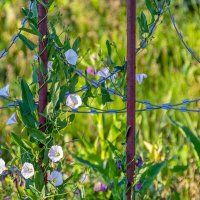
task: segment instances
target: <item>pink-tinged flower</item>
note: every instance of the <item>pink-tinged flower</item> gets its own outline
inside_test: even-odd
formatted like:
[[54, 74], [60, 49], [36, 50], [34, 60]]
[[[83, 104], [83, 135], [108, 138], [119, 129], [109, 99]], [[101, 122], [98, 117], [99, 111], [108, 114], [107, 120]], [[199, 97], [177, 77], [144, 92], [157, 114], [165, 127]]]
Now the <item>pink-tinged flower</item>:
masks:
[[3, 97], [9, 96], [9, 85], [7, 85], [1, 89], [0, 90], [0, 96], [5, 96]]
[[48, 177], [48, 181], [49, 181], [53, 182], [54, 186], [59, 186], [63, 184], [63, 180], [62, 173], [61, 173], [57, 171], [52, 171], [50, 175]]
[[56, 162], [63, 158], [63, 151], [61, 146], [55, 145], [51, 147], [49, 151], [48, 156], [53, 162]]
[[110, 76], [109, 68], [107, 67], [105, 68], [104, 68], [101, 70], [97, 72], [97, 75], [101, 77], [106, 78], [109, 76]]
[[80, 96], [76, 94], [70, 94], [69, 96], [68, 94], [66, 101], [66, 105], [72, 108], [72, 109], [76, 109], [80, 106], [82, 105], [82, 100]]
[[6, 125], [11, 125], [17, 123], [16, 117], [16, 113], [15, 113], [13, 114], [12, 114], [8, 120], [7, 119]]
[[78, 59], [78, 55], [77, 54], [73, 49], [69, 49], [69, 50], [65, 52], [65, 57], [68, 63], [74, 65], [76, 65]]
[[146, 74], [136, 74], [136, 79], [140, 85], [141, 83], [142, 85], [143, 80], [148, 77], [147, 76]]
[[25, 162], [22, 167], [21, 173], [24, 178], [27, 179], [33, 176], [34, 174], [34, 168], [32, 164], [31, 163]]
[[5, 161], [4, 160], [0, 158], [0, 176], [6, 168], [5, 163]]
[[90, 66], [86, 69], [86, 73], [91, 75], [94, 76], [96, 72], [95, 73], [95, 69], [91, 66]]
[[108, 67], [107, 67], [105, 68], [104, 68], [101, 70], [97, 72], [97, 76], [103, 77], [103, 78], [107, 79], [107, 77], [110, 81], [115, 82], [116, 80], [117, 74], [113, 74], [112, 77]]
[[95, 183], [94, 187], [94, 191], [97, 192], [107, 192], [108, 188], [106, 184], [101, 182], [96, 182], [98, 183]]

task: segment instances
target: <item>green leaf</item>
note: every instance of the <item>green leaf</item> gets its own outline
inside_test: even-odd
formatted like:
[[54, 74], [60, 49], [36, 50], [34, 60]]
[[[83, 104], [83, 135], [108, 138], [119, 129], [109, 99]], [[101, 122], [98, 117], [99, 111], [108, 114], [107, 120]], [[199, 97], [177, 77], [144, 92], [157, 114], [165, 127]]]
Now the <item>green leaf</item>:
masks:
[[113, 153], [116, 151], [118, 151], [118, 150], [108, 139], [107, 142], [110, 148]]
[[94, 98], [94, 95], [92, 93], [92, 89], [90, 88], [82, 95], [82, 99], [83, 103], [87, 105], [88, 99], [88, 98], [92, 97], [90, 98]]
[[61, 86], [59, 92], [60, 90], [59, 97], [59, 98], [55, 107], [55, 110], [59, 110], [60, 106], [60, 103], [64, 101], [65, 99], [65, 95], [68, 89], [68, 87], [64, 85], [65, 86]]
[[181, 129], [182, 133], [183, 132], [185, 137], [190, 141], [194, 148], [194, 149], [198, 156], [199, 161], [200, 159], [200, 139], [187, 127], [183, 125], [179, 122], [176, 121], [171, 118], [170, 119], [175, 126]]
[[148, 27], [148, 25], [146, 17], [144, 13], [142, 11], [141, 16], [141, 20], [142, 28], [143, 32], [148, 33], [149, 32]]
[[34, 1], [33, 4], [33, 10], [32, 8], [33, 15], [36, 19], [38, 16], [37, 3], [37, 1]]
[[[34, 35], [42, 37], [41, 36], [41, 35], [38, 30], [34, 28], [34, 29], [20, 28], [20, 30], [30, 33]], [[33, 24], [32, 27], [34, 27]]]
[[75, 74], [70, 81], [69, 87], [69, 91], [72, 92], [76, 91], [75, 90], [76, 84], [78, 83], [79, 75], [77, 74]]
[[104, 88], [102, 88], [106, 85], [102, 84], [102, 86], [103, 86], [101, 89], [102, 103], [104, 105], [108, 102], [112, 102], [113, 101], [110, 96], [110, 95], [106, 89]]
[[36, 128], [38, 125], [38, 121], [36, 119], [35, 115], [31, 113], [27, 113], [26, 106], [24, 108], [24, 104], [21, 102], [19, 102], [20, 111], [23, 123], [27, 126], [26, 127]]
[[176, 173], [183, 172], [188, 169], [188, 166], [186, 165], [178, 165], [174, 166], [171, 170], [171, 171]]
[[36, 45], [24, 36], [25, 35], [19, 34], [19, 37], [22, 41], [30, 50], [33, 50], [38, 46]]
[[11, 135], [12, 140], [20, 147], [24, 149], [26, 151], [30, 150], [29, 149], [28, 147], [22, 139], [22, 138], [17, 135], [16, 134], [12, 132]]
[[154, 7], [153, 2], [152, 4], [151, 0], [145, 0], [146, 6], [149, 11], [151, 14], [153, 19], [154, 19], [154, 15], [158, 14], [157, 13], [156, 9]]
[[[35, 186], [38, 191], [41, 192], [45, 184], [44, 181], [44, 175], [42, 174], [44, 174], [40, 166], [39, 167], [39, 163], [36, 168], [36, 173], [34, 179]], [[40, 196], [40, 193], [39, 194]]]
[[72, 154], [74, 158], [80, 162], [81, 163], [87, 166], [92, 168], [93, 170], [98, 171], [103, 174], [104, 173], [104, 169], [100, 166], [92, 163], [87, 160], [84, 159], [77, 156], [73, 154]]
[[28, 130], [28, 134], [36, 140], [43, 144], [47, 143], [46, 142], [46, 135], [44, 133], [37, 129], [31, 128], [26, 129]]
[[111, 49], [112, 51], [110, 43], [107, 39], [106, 44], [109, 57], [111, 57], [111, 51], [112, 53]]
[[79, 37], [77, 37], [72, 46], [72, 49], [77, 52], [80, 46], [81, 38]]
[[149, 188], [153, 182], [156, 178], [158, 174], [162, 169], [168, 162], [169, 161], [165, 161], [151, 165], [141, 176], [141, 179], [140, 179], [142, 182], [142, 193], [145, 193]]
[[75, 114], [71, 114], [68, 118], [69, 119], [69, 123], [72, 123], [73, 122], [75, 118]]
[[37, 67], [33, 65], [32, 68], [32, 83], [31, 84], [39, 83], [38, 82], [38, 74]]
[[36, 105], [34, 100], [33, 97], [33, 96], [29, 87], [25, 80], [22, 79], [21, 82], [22, 97], [23, 103], [23, 111], [25, 111], [24, 115], [25, 114], [27, 114], [32, 112], [36, 110], [37, 109], [37, 105]]
[[35, 196], [36, 194], [37, 199], [40, 199], [40, 193], [33, 185], [29, 185], [30, 190], [32, 191]]
[[60, 87], [60, 83], [58, 82], [54, 83], [53, 83], [50, 91], [52, 92], [50, 92], [51, 96], [51, 100], [53, 104], [53, 108], [55, 108], [57, 104], [58, 100], [59, 101]]

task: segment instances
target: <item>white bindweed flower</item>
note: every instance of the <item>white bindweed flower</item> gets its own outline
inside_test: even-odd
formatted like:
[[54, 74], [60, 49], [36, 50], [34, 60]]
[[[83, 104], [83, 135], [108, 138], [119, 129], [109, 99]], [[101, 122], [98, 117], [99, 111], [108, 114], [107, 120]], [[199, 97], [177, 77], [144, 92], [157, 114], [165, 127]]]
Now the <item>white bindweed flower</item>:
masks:
[[0, 96], [5, 96], [3, 97], [9, 96], [9, 85], [7, 85], [1, 89], [0, 90]]
[[136, 79], [140, 85], [141, 83], [142, 85], [143, 80], [148, 77], [147, 76], [146, 74], [136, 74]]
[[69, 64], [76, 65], [78, 59], [78, 55], [77, 54], [73, 49], [70, 49], [66, 51], [65, 54], [66, 59]]
[[97, 75], [101, 77], [106, 78], [109, 76], [110, 76], [109, 68], [107, 67], [97, 72]]
[[80, 106], [82, 105], [82, 101], [80, 96], [76, 94], [70, 94], [69, 96], [68, 94], [66, 101], [66, 105], [72, 108], [72, 109], [76, 109]]
[[57, 171], [52, 171], [50, 175], [48, 177], [48, 181], [52, 181], [54, 185], [55, 186], [59, 186], [63, 184], [63, 180], [62, 173], [61, 173]]
[[55, 145], [51, 147], [49, 151], [48, 156], [53, 162], [56, 162], [60, 160], [61, 158], [62, 160], [63, 155], [63, 151], [61, 146]]
[[0, 158], [0, 173], [1, 175], [6, 168], [5, 163], [5, 161], [4, 160]]
[[97, 75], [106, 79], [107, 78], [109, 77], [109, 80], [113, 82], [115, 82], [116, 78], [116, 74], [114, 74], [111, 76], [110, 77], [111, 74], [108, 67], [105, 68], [97, 72]]
[[6, 125], [9, 125], [17, 123], [16, 117], [16, 113], [15, 113], [13, 114], [12, 114], [10, 118], [7, 120]]
[[33, 176], [34, 174], [34, 168], [32, 164], [31, 163], [25, 162], [22, 167], [21, 173], [24, 178], [27, 179]]
[[52, 71], [53, 69], [53, 62], [52, 61], [48, 61], [47, 67], [49, 71]]

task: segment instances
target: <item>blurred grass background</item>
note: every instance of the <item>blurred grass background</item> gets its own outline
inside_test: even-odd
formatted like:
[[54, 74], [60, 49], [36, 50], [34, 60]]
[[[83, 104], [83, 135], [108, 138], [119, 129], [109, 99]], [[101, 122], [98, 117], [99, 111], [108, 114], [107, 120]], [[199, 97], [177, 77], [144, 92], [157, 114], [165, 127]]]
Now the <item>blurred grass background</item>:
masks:
[[[162, 174], [157, 183], [162, 182], [165, 186], [161, 192], [153, 190], [149, 192], [149, 199], [164, 198], [174, 199], [178, 198], [183, 199], [200, 199], [200, 181], [199, 170], [191, 144], [185, 139], [178, 129], [170, 123], [169, 116], [187, 126], [197, 135], [200, 136], [200, 119], [199, 114], [157, 110], [137, 114], [137, 128], [139, 131], [139, 138], [137, 146], [137, 152], [145, 158], [154, 161], [158, 161], [176, 156], [176, 162], [168, 167], [173, 169], [173, 165], [190, 166], [186, 169], [178, 172], [172, 172], [168, 169]], [[189, 54], [181, 43], [170, 21], [169, 14], [165, 12], [154, 35], [154, 38], [147, 47], [137, 57], [137, 73], [146, 73], [148, 77], [141, 86], [137, 85], [137, 99], [144, 100], [149, 100], [154, 103], [179, 102], [185, 99], [192, 99], [200, 96], [200, 69], [199, 65]], [[126, 54], [126, 1], [118, 0], [93, 0], [89, 1], [83, 0], [64, 1], [60, 0], [55, 0], [54, 7], [49, 14], [49, 19], [55, 19], [58, 32], [61, 31], [64, 25], [69, 27], [69, 36], [73, 41], [77, 36], [81, 36], [81, 51], [83, 54], [90, 50], [80, 65], [81, 68], [86, 69], [88, 65], [93, 65], [90, 58], [92, 54], [97, 54], [100, 46], [105, 53], [106, 49], [105, 43], [107, 39], [116, 43], [119, 55], [113, 53], [113, 60], [117, 63], [121, 64], [119, 58], [124, 59]], [[7, 83], [11, 84], [11, 94], [16, 97], [20, 96], [18, 86], [17, 77], [23, 77], [30, 80], [32, 58], [35, 52], [30, 52], [19, 40], [11, 49], [6, 57], [0, 60], [0, 86], [2, 87]], [[200, 43], [200, 23], [199, 1], [191, 0], [180, 0], [176, 1], [172, 1], [172, 11], [186, 42], [194, 51], [200, 59], [200, 53], [199, 49]], [[17, 31], [20, 26], [21, 20], [23, 16], [20, 10], [23, 6], [27, 5], [27, 1], [21, 0], [1, 0], [0, 5], [0, 49], [4, 49], [9, 43], [12, 37]], [[63, 130], [63, 134], [65, 142], [84, 134], [92, 145], [98, 134], [97, 117], [93, 116], [77, 115], [72, 125]], [[104, 127], [105, 138], [108, 138], [115, 143], [120, 143], [124, 138], [125, 131], [120, 128], [125, 126], [126, 120], [126, 115], [105, 115], [102, 120]], [[0, 129], [0, 142], [10, 146], [10, 131], [21, 132], [21, 126], [5, 126], [6, 120], [13, 111], [0, 111], [1, 118]], [[147, 11], [144, 1], [137, 1], [138, 5], [138, 13]], [[75, 145], [74, 149], [81, 148], [84, 153], [84, 148], [81, 144]], [[31, 36], [28, 38], [36, 42], [38, 39]], [[200, 108], [200, 104], [194, 104], [193, 108]], [[3, 152], [9, 158], [8, 152]], [[158, 194], [153, 197], [154, 192]], [[102, 66], [94, 66], [100, 68]]]

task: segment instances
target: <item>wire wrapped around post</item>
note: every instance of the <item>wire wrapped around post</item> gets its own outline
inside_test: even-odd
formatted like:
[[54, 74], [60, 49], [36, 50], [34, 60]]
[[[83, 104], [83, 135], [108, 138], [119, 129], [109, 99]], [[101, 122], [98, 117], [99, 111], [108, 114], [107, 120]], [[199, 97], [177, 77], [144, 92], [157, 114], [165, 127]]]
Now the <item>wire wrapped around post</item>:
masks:
[[134, 181], [135, 161], [134, 162], [135, 150], [135, 137], [136, 133], [135, 114], [136, 90], [136, 79], [135, 81], [136, 73], [136, 0], [127, 0], [127, 128], [126, 145], [127, 163], [127, 167], [126, 171], [127, 175], [127, 190], [126, 195], [128, 200], [135, 199], [131, 197], [134, 195], [134, 191], [132, 185]]

